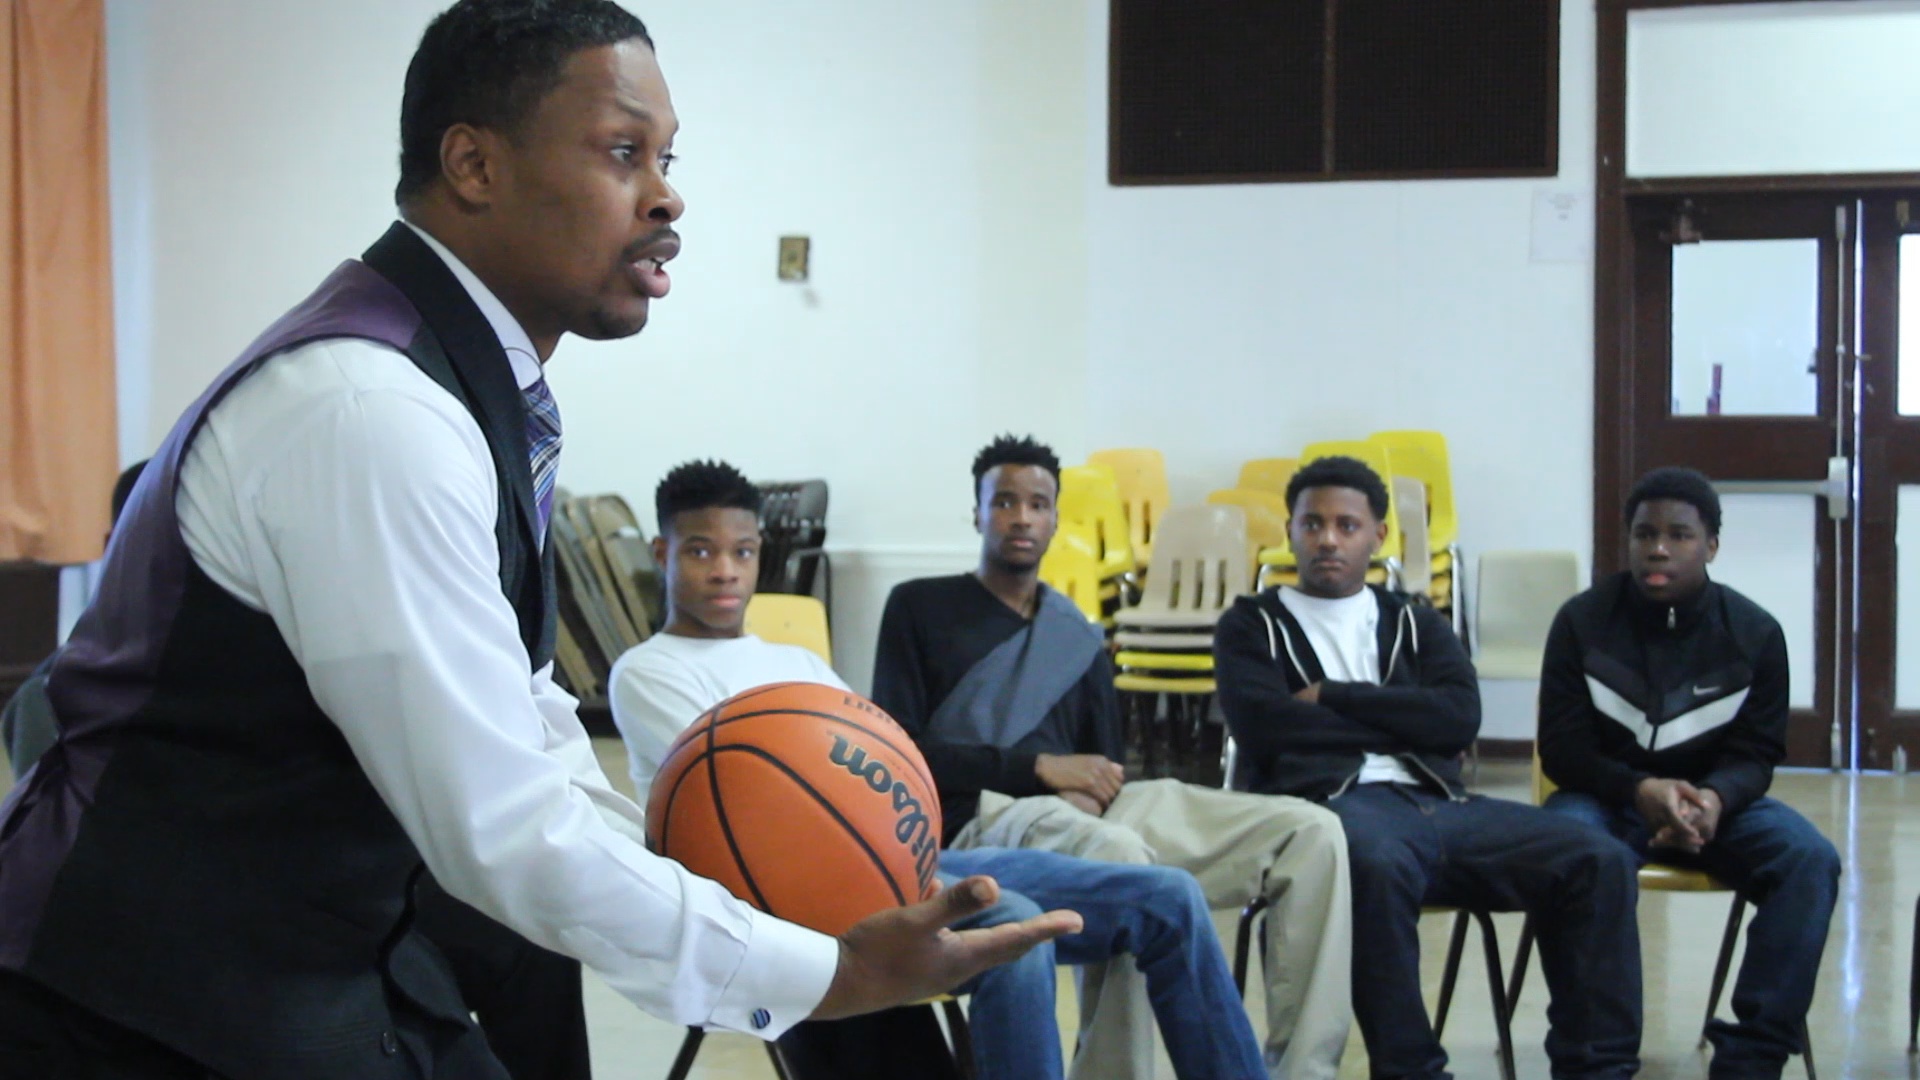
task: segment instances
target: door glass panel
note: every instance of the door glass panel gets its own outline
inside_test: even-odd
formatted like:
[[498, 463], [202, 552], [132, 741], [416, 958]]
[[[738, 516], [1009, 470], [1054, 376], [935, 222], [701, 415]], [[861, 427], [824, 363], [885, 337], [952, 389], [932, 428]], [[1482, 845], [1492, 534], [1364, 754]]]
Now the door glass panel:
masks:
[[1896, 575], [1897, 610], [1895, 616], [1895, 709], [1920, 709], [1920, 655], [1915, 655], [1915, 643], [1920, 643], [1920, 485], [1900, 485], [1897, 496]]
[[1677, 416], [1737, 415], [1812, 416], [1819, 412], [1817, 363], [1820, 247], [1816, 239], [1716, 240], [1673, 248], [1671, 413]]
[[1908, 415], [1920, 414], [1920, 235], [1909, 234], [1901, 236], [1899, 247], [1898, 311], [1897, 316], [1898, 337], [1896, 346], [1899, 368], [1897, 383], [1900, 413]]
[[1816, 528], [1831, 528], [1822, 503], [1809, 495], [1722, 495], [1723, 522], [1719, 554], [1708, 570], [1712, 578], [1739, 591], [1772, 614], [1784, 629], [1790, 665], [1790, 705], [1796, 708], [1815, 708], [1816, 649], [1820, 640], [1832, 641], [1816, 624], [1816, 591], [1823, 583], [1815, 579], [1819, 562]]

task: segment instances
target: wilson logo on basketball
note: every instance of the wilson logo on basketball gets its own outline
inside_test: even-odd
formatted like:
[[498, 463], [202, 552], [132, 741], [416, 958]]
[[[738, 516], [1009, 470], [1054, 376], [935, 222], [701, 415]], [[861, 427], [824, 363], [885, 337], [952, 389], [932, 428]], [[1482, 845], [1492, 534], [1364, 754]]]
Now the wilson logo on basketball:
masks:
[[894, 779], [884, 763], [869, 758], [866, 750], [853, 744], [844, 735], [832, 734], [833, 745], [829, 752], [829, 760], [865, 782], [876, 794], [890, 795], [896, 816], [894, 836], [913, 853], [920, 886], [923, 892], [932, 882], [939, 852], [938, 839], [932, 835], [931, 822], [918, 800], [905, 783]]

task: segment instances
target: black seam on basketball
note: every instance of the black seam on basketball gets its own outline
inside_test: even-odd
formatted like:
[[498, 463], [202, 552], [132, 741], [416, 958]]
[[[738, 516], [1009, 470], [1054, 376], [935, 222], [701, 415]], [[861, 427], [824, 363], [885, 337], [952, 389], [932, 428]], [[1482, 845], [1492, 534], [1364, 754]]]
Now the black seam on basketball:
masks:
[[914, 766], [916, 773], [924, 783], [927, 790], [937, 794], [939, 788], [925, 769], [915, 764], [916, 760], [923, 762], [916, 744], [911, 755], [890, 741], [886, 735], [836, 714], [808, 709], [780, 708], [724, 716], [712, 722], [708, 734], [711, 746], [712, 730], [732, 723], [765, 716], [776, 715], [809, 716], [834, 722], [851, 728], [875, 739], [902, 760]]
[[[729, 745], [715, 748], [712, 752], [715, 756], [725, 752], [738, 752], [750, 754], [766, 761], [784, 773], [810, 797], [832, 816], [866, 853], [899, 904], [904, 906], [908, 901], [877, 851], [869, 844], [866, 838], [832, 803], [786, 763], [760, 747], [744, 745]], [[716, 777], [717, 789], [717, 769], [709, 767], [709, 773]], [[762, 907], [772, 913], [763, 898]], [[735, 853], [738, 862], [738, 848]]]
[[668, 789], [658, 828], [661, 848], [655, 854], [665, 857], [673, 857], [669, 851], [670, 823], [673, 807], [676, 803], [679, 790], [690, 779], [694, 767], [711, 756], [712, 751], [697, 751], [695, 756], [684, 765]]
[[[772, 910], [747, 867], [731, 827], [720, 788], [718, 770], [710, 764], [707, 770], [710, 783], [715, 815], [735, 864], [758, 906], [771, 914]], [[717, 754], [718, 748], [715, 743], [714, 731], [718, 723], [708, 724], [706, 733], [709, 748], [704, 757], [711, 758]]]
[[[661, 812], [659, 825], [660, 849], [654, 853], [664, 857], [671, 857], [668, 850], [672, 812], [680, 786], [684, 783], [690, 772], [692, 765], [703, 759], [707, 755], [701, 754], [683, 768], [669, 789]], [[702, 713], [696, 720], [694, 725], [689, 725], [689, 730], [707, 719], [717, 712], [720, 706], [716, 706]], [[668, 761], [674, 755], [669, 752]], [[711, 746], [711, 737], [709, 732], [709, 742]]]

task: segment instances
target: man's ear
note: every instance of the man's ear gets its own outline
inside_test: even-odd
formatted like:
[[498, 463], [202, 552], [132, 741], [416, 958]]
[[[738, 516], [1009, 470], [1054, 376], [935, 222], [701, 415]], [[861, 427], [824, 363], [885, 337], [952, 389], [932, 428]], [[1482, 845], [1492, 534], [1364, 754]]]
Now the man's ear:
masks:
[[1717, 555], [1720, 541], [1718, 535], [1712, 535], [1707, 538], [1705, 547], [1706, 553], [1706, 562], [1711, 563]]
[[653, 537], [650, 543], [651, 551], [655, 564], [663, 568], [666, 564], [668, 552], [668, 546], [665, 535]]
[[440, 148], [441, 181], [462, 205], [474, 208], [483, 208], [492, 204], [499, 179], [498, 155], [503, 141], [494, 133], [466, 124], [454, 124], [443, 133]]

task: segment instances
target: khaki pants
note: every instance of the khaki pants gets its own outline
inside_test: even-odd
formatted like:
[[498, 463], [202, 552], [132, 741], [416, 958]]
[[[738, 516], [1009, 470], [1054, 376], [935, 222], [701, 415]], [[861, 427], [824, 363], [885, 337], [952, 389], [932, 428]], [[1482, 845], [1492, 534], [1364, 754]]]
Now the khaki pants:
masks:
[[[1334, 1080], [1351, 1023], [1351, 908], [1344, 834], [1335, 814], [1303, 799], [1223, 791], [1164, 779], [1126, 783], [1104, 817], [1090, 816], [1055, 795], [1017, 799], [983, 791], [977, 816], [963, 828], [950, 846], [1031, 848], [1101, 860], [1181, 867], [1194, 875], [1214, 909], [1241, 907], [1263, 890], [1269, 901], [1266, 956], [1268, 1031], [1265, 1057], [1272, 1080]], [[1126, 957], [1081, 971], [1081, 1032], [1071, 1072], [1075, 1080], [1151, 1080], [1154, 1072], [1153, 1019], [1144, 979]]]

